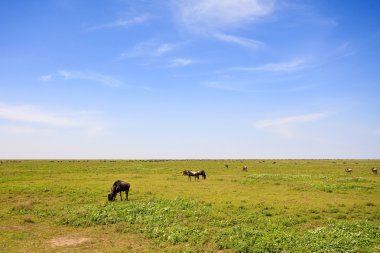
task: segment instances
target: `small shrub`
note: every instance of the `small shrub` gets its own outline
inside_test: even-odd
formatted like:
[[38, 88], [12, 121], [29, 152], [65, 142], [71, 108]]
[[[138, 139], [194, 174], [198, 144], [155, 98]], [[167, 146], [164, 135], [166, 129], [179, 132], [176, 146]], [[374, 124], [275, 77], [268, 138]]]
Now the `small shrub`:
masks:
[[268, 210], [265, 209], [261, 211], [262, 214], [269, 217], [274, 215]]
[[347, 219], [347, 215], [343, 214], [338, 214], [337, 217], [337, 219]]
[[21, 214], [24, 214], [30, 212], [33, 208], [33, 201], [29, 200], [28, 201], [20, 202], [16, 203], [11, 210], [17, 212]]
[[337, 208], [331, 208], [326, 211], [329, 213], [338, 213], [339, 211], [339, 209]]
[[23, 223], [35, 223], [34, 220], [33, 220], [31, 215], [25, 215], [23, 219]]

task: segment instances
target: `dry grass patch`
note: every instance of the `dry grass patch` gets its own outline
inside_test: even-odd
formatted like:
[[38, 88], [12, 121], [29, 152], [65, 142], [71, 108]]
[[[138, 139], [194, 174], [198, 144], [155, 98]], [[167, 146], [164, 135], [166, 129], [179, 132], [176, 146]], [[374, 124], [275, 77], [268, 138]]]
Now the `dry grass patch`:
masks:
[[52, 247], [71, 246], [84, 243], [90, 240], [90, 238], [86, 237], [78, 237], [71, 235], [73, 236], [67, 236], [54, 238], [50, 240], [50, 243]]

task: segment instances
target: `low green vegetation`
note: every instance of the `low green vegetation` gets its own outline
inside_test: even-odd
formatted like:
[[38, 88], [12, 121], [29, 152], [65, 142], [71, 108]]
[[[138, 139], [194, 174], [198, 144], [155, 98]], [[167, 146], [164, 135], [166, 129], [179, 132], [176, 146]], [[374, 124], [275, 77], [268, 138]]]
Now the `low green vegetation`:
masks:
[[[380, 167], [380, 160], [276, 160], [243, 160], [124, 161], [4, 161], [0, 162], [0, 195], [2, 204], [0, 208], [0, 245], [5, 252], [41, 251], [63, 252], [79, 251], [92, 252], [216, 252], [380, 252], [380, 177], [371, 172], [371, 167]], [[120, 201], [119, 194], [114, 202], [108, 202], [106, 196], [113, 182], [118, 179], [131, 183], [130, 201]], [[184, 169], [196, 170], [205, 169], [208, 180], [190, 181], [181, 174]], [[343, 170], [348, 166], [354, 171], [350, 175]], [[248, 166], [248, 172], [241, 171], [244, 164]]]

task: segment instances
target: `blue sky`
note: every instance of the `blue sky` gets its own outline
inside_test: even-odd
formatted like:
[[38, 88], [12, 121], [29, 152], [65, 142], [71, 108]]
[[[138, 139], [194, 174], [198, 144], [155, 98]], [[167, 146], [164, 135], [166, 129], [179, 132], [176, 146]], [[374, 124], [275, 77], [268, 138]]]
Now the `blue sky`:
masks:
[[319, 0], [204, 0], [158, 1], [136, 0], [90, 1], [81, 0], [21, 1], [0, 1], [0, 158], [108, 158], [112, 159], [199, 158], [380, 158], [380, 2], [376, 0], [357, 1]]

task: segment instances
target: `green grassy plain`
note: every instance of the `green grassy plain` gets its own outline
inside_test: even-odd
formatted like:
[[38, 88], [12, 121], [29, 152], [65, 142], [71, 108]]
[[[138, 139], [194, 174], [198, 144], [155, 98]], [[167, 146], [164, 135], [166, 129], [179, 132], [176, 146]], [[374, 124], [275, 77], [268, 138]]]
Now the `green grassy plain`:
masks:
[[[73, 161], [4, 161], [0, 162], [0, 252], [380, 252], [380, 175], [373, 175], [371, 167], [380, 167], [380, 160], [228, 160], [114, 161], [107, 160]], [[117, 178], [131, 183], [130, 200], [121, 202], [118, 195], [115, 202], [108, 202], [106, 196], [112, 184]], [[182, 174], [184, 169], [197, 170], [204, 169], [207, 173], [207, 180], [189, 182]], [[344, 170], [347, 166], [353, 169], [352, 174], [347, 174]], [[248, 165], [248, 172], [242, 172], [242, 165]]]

